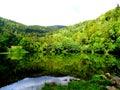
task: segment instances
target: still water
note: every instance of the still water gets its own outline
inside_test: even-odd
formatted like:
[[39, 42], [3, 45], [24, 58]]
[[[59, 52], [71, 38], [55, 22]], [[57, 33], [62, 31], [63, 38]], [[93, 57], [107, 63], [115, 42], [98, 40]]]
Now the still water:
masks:
[[45, 76], [40, 76], [42, 77], [30, 78], [25, 78], [21, 80], [19, 80], [19, 81], [14, 83], [10, 85], [5, 86], [1, 88], [0, 89], [1, 90], [40, 90], [45, 84], [46, 83], [54, 83], [62, 85], [67, 85], [70, 80], [71, 79], [74, 77], [67, 76], [63, 77], [59, 77]]
[[78, 77], [82, 79], [90, 79], [93, 75], [98, 74], [104, 74], [108, 72], [112, 74], [112, 75], [116, 75], [119, 76], [120, 74], [120, 60], [119, 58], [112, 55], [91, 54], [76, 53], [70, 54], [71, 53], [65, 54], [59, 54], [55, 55], [54, 53], [52, 54], [47, 55], [39, 53], [31, 54], [18, 54], [14, 53], [12, 54], [0, 54], [0, 87], [2, 87], [18, 81], [23, 79], [27, 77], [28, 78], [38, 77], [47, 75], [54, 76], [58, 76], [60, 77], [65, 76], [69, 76]]

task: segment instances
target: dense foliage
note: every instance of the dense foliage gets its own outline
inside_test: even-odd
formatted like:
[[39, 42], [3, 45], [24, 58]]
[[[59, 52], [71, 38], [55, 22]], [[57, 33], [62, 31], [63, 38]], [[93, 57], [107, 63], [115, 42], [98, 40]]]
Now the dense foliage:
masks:
[[65, 54], [59, 54], [55, 55], [54, 53], [49, 55], [50, 54], [45, 55], [41, 53], [30, 54], [18, 53], [12, 53], [8, 54], [0, 54], [0, 73], [1, 77], [0, 78], [1, 82], [0, 87], [14, 82], [24, 78], [27, 77], [37, 77], [46, 75], [59, 76], [65, 76], [67, 75], [77, 77], [81, 79], [88, 80], [92, 78], [95, 74], [103, 75], [107, 72], [111, 73], [111, 75], [116, 75], [120, 76], [120, 59], [118, 59], [115, 57], [111, 55], [90, 54], [73, 53]]
[[[30, 52], [37, 52], [52, 53], [50, 52], [58, 53], [75, 52], [79, 52], [104, 53], [112, 53], [119, 52], [120, 50], [120, 7], [118, 6], [114, 9], [109, 11], [103, 15], [94, 20], [90, 20], [79, 23], [72, 26], [69, 26], [58, 31], [52, 32], [52, 31], [65, 26], [50, 26], [46, 27], [38, 26], [27, 26], [11, 21], [1, 18], [0, 19], [0, 42], [0, 46], [1, 50], [5, 50], [11, 46], [13, 45], [15, 46], [19, 45], [23, 47], [26, 50]], [[49, 32], [51, 33], [46, 33]], [[9, 45], [8, 43], [9, 41]]]
[[[28, 51], [30, 51], [30, 49], [27, 49], [27, 48], [30, 48], [30, 47], [28, 47], [26, 48], [24, 45], [30, 46], [28, 44], [30, 44], [28, 43], [30, 41], [31, 45], [33, 42], [32, 42], [33, 41], [32, 39], [34, 38], [34, 41], [35, 39], [42, 36], [45, 36], [46, 33], [49, 33], [51, 32], [60, 29], [60, 28], [64, 28], [65, 26], [62, 26], [63, 25], [47, 26], [45, 27], [45, 26], [38, 26], [38, 25], [28, 26], [18, 23], [14, 21], [13, 21], [0, 17], [0, 52], [8, 51], [8, 48], [10, 48], [11, 46], [19, 46], [19, 45], [23, 45], [24, 48], [27, 49]], [[29, 40], [32, 40], [32, 41]], [[33, 46], [34, 47], [34, 45]], [[23, 43], [24, 42], [24, 43]], [[36, 51], [37, 51], [37, 50]]]
[[[94, 20], [90, 20], [83, 22], [77, 24], [72, 26], [69, 26], [58, 31], [50, 33], [45, 33], [62, 27], [54, 26], [49, 27], [35, 26], [27, 26], [11, 21], [1, 18], [0, 19], [0, 43], [0, 47], [1, 51], [6, 49], [13, 45], [19, 45], [23, 46], [24, 49], [30, 52], [47, 52], [51, 53], [52, 52], [56, 53], [67, 52], [92, 52], [92, 53], [96, 52], [100, 53], [117, 52], [117, 54], [120, 50], [120, 7], [118, 6], [114, 9], [109, 11], [103, 15]], [[44, 36], [43, 34], [44, 32]], [[9, 45], [8, 43], [9, 41]]]
[[[39, 38], [39, 41], [38, 41], [41, 46], [38, 50], [49, 52], [53, 52], [57, 53], [62, 52], [90, 52], [94, 53], [95, 52], [100, 53], [104, 53], [119, 52], [120, 50], [120, 16], [120, 7], [118, 6], [114, 9], [109, 11], [103, 15], [102, 15], [96, 19], [95, 20], [91, 20], [76, 24], [77, 25], [70, 26], [61, 30], [56, 33], [54, 33], [51, 35], [45, 37]], [[41, 42], [42, 44], [40, 44]], [[41, 49], [42, 47], [42, 50]]]
[[[67, 84], [69, 85], [65, 85], [63, 86], [64, 85], [50, 84], [46, 83], [44, 87], [43, 86], [42, 90], [106, 90], [106, 85], [110, 85], [110, 80], [108, 79], [106, 79], [99, 75], [96, 75], [92, 77], [93, 78], [87, 81], [82, 80], [80, 81], [73, 81], [69, 83]], [[40, 90], [39, 88], [38, 90]]]
[[[6, 80], [6, 76], [11, 82], [15, 75], [19, 75], [20, 77], [24, 76], [29, 75], [32, 73], [40, 73], [40, 75], [70, 75], [78, 77], [85, 79], [88, 79], [96, 73], [99, 74], [104, 74], [105, 72], [109, 72], [113, 74], [120, 74], [119, 69], [120, 71], [120, 67], [119, 60], [117, 61], [113, 56], [109, 56], [109, 53], [112, 53], [119, 54], [120, 50], [120, 8], [118, 5], [116, 8], [107, 12], [103, 15], [99, 16], [97, 19], [93, 20], [84, 21], [74, 25], [66, 27], [62, 26], [46, 26], [48, 27], [34, 25], [36, 26], [28, 26], [9, 20], [0, 17], [0, 52], [4, 52], [9, 51], [10, 54], [7, 59], [4, 59], [1, 54], [1, 58], [2, 57], [0, 61], [0, 72], [1, 78], [0, 78], [3, 83], [3, 85]], [[30, 53], [40, 52], [43, 55], [38, 54], [37, 56], [31, 56], [29, 59], [28, 57], [23, 60], [22, 61], [22, 57], [25, 55], [20, 53], [24, 52], [28, 51]], [[81, 55], [75, 55], [67, 56], [68, 52], [73, 53], [78, 52], [82, 52]], [[104, 53], [107, 55], [105, 56], [100, 56], [98, 55], [94, 56], [93, 53]], [[15, 59], [19, 56], [13, 56], [14, 53], [19, 53], [18, 55], [22, 55], [17, 60]], [[89, 80], [88, 82], [87, 82], [80, 83], [82, 82], [75, 83], [80, 85], [85, 84], [89, 84]], [[98, 84], [92, 83], [94, 84], [90, 84], [96, 89]], [[51, 54], [49, 57], [43, 56], [48, 53]], [[86, 55], [83, 53], [92, 53], [92, 55]], [[10, 77], [12, 78], [8, 78], [7, 74], [12, 76]], [[57, 55], [53, 56], [51, 55], [53, 54], [58, 54], [58, 56]], [[10, 57], [15, 60], [11, 61]], [[101, 88], [104, 88], [101, 83]], [[59, 56], [60, 53], [63, 57]], [[64, 57], [65, 54], [66, 56], [68, 57]], [[10, 52], [14, 52], [13, 54]], [[75, 88], [73, 87], [71, 86], [71, 88]], [[103, 58], [98, 58], [101, 57]]]

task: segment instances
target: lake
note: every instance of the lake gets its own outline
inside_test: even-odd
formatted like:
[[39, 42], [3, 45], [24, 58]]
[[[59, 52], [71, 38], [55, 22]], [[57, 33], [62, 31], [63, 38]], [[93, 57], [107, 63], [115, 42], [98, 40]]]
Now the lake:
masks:
[[62, 85], [67, 85], [68, 83], [68, 81], [69, 83], [71, 79], [76, 79], [73, 77], [67, 76], [63, 77], [59, 77], [45, 76], [40, 76], [42, 77], [30, 78], [25, 78], [21, 80], [19, 80], [19, 81], [9, 85], [5, 86], [1, 88], [0, 89], [1, 90], [40, 90], [45, 84], [46, 83], [52, 83]]
[[98, 54], [93, 54], [75, 53], [57, 54], [51, 53], [53, 54], [44, 54], [40, 53], [30, 54], [18, 54], [15, 53], [11, 54], [0, 54], [0, 87], [2, 87], [15, 82], [19, 80], [23, 79], [27, 77], [31, 78], [36, 77], [45, 76], [47, 75], [60, 77], [65, 76], [71, 76], [76, 77], [87, 80], [91, 78], [93, 75], [98, 74], [104, 74], [108, 72], [112, 74], [112, 75], [116, 75], [119, 76], [120, 74], [120, 60], [119, 58], [112, 55]]

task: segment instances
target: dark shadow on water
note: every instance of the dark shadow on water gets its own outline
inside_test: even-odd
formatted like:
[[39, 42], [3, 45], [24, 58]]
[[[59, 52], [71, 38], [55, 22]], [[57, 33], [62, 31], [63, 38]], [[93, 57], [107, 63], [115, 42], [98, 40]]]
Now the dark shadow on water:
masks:
[[15, 82], [26, 77], [38, 77], [44, 75], [61, 76], [65, 76], [67, 75], [77, 77], [84, 79], [90, 79], [93, 75], [98, 74], [104, 74], [107, 72], [111, 73], [113, 75], [120, 75], [120, 59], [115, 57], [116, 56], [110, 55], [92, 54], [77, 53], [69, 54], [71, 53], [65, 54], [56, 54], [58, 55], [53, 54], [45, 55], [41, 53], [37, 53], [33, 54], [29, 54], [19, 55], [21, 54], [15, 55], [17, 54], [10, 55], [4, 54], [0, 54], [0, 76], [1, 74], [0, 81], [0, 87], [4, 86], [11, 83]]

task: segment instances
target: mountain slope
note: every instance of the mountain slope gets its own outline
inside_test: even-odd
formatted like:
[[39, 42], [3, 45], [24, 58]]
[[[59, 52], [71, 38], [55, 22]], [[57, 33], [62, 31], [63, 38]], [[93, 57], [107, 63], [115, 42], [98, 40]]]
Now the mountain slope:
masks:
[[28, 29], [25, 31], [31, 32], [35, 32], [44, 33], [58, 30], [62, 28], [65, 28], [67, 26], [60, 25], [48, 26], [44, 27], [46, 26], [33, 25], [32, 26], [28, 26]]
[[35, 25], [31, 26], [28, 26], [14, 21], [10, 20], [0, 17], [0, 28], [6, 29], [10, 31], [8, 32], [15, 33], [23, 33], [21, 34], [30, 33], [35, 33], [39, 34], [48, 32], [60, 29], [61, 28], [66, 27], [64, 26], [47, 26], [49, 27]]
[[22, 39], [25, 38], [29, 37], [29, 39], [30, 41], [32, 37], [36, 37], [35, 38], [39, 36], [43, 36], [48, 33], [48, 34], [52, 32], [57, 30], [58, 29], [65, 27], [63, 26], [50, 26], [48, 27], [35, 25], [31, 26], [28, 26], [14, 21], [10, 20], [0, 17], [0, 52], [7, 51], [7, 49], [11, 47], [13, 45], [21, 45], [19, 44]]
[[[50, 52], [59, 53], [64, 52], [62, 53], [71, 52], [79, 52], [104, 53], [109, 53], [113, 52], [117, 53], [120, 52], [120, 8], [118, 5], [116, 8], [107, 12], [103, 15], [94, 20], [90, 20], [86, 21], [70, 26], [67, 27], [48, 34], [48, 33], [45, 32], [49, 32], [58, 29], [56, 28], [61, 28], [61, 26], [52, 26], [48, 27], [38, 26], [27, 26], [13, 22], [13, 21], [6, 20], [6, 19], [0, 22], [0, 27], [2, 28], [1, 33], [2, 31], [6, 31], [7, 32], [10, 28], [10, 32], [8, 36], [6, 33], [2, 34], [1, 35], [3, 39], [1, 39], [0, 44], [0, 48], [2, 48], [2, 46], [6, 46], [9, 47], [13, 45], [19, 45], [23, 46], [24, 49], [30, 52], [47, 52], [52, 53]], [[40, 34], [43, 33], [47, 33], [44, 36], [39, 36], [39, 32]], [[12, 44], [7, 45], [7, 42], [9, 42]], [[6, 42], [6, 45], [2, 44]], [[13, 40], [13, 36], [15, 35], [14, 39]], [[17, 43], [13, 43], [16, 41], [17, 41]]]
[[[94, 53], [95, 52], [100, 53], [104, 53], [119, 52], [120, 50], [120, 8], [118, 5], [116, 8], [107, 12], [103, 15], [94, 20], [90, 20], [79, 23], [72, 26], [70, 26], [61, 30], [56, 33], [53, 34], [49, 36], [48, 35], [46, 40], [46, 38], [44, 38], [44, 42], [42, 46], [43, 46], [43, 51], [52, 52], [90, 52]], [[45, 47], [44, 45], [45, 43]]]

